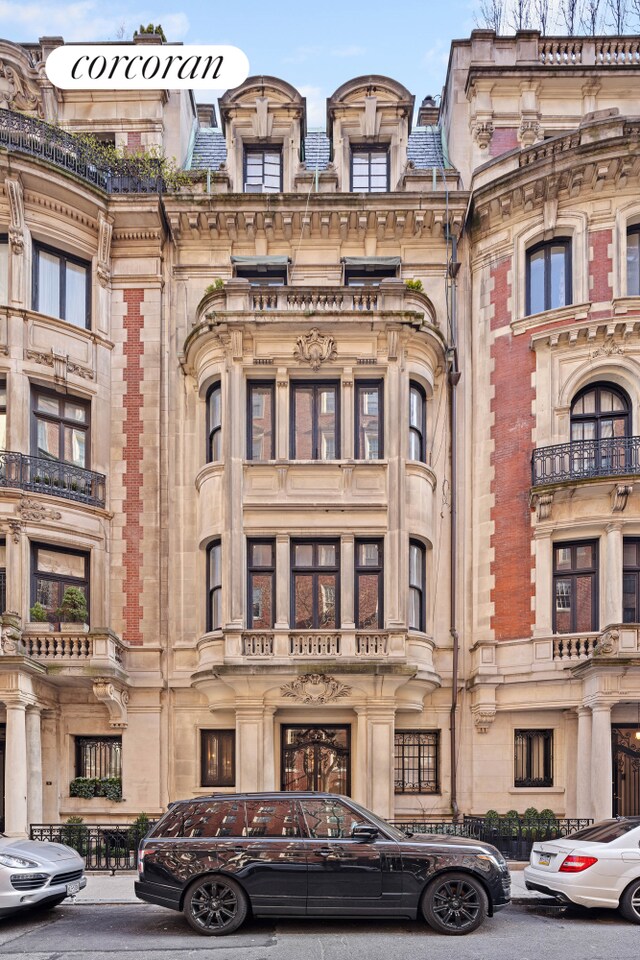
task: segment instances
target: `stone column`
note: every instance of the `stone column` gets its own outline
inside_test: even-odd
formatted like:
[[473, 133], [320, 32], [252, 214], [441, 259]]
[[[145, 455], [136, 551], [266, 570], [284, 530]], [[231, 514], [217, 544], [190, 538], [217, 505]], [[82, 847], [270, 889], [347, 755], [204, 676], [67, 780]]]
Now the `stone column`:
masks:
[[289, 625], [290, 544], [288, 535], [278, 534], [276, 538], [276, 559], [275, 596], [275, 628], [287, 630]]
[[367, 807], [371, 806], [369, 785], [368, 762], [368, 725], [367, 708], [363, 706], [357, 706], [353, 709], [357, 715], [355, 761], [352, 765], [352, 778], [351, 791], [353, 799]]
[[394, 750], [395, 706], [376, 704], [368, 706], [368, 729], [369, 762], [368, 767], [369, 777], [370, 805], [373, 811], [384, 818], [389, 819], [393, 818], [394, 804], [393, 772]]
[[552, 562], [552, 541], [549, 533], [540, 533], [536, 531], [534, 536], [535, 564], [536, 577], [535, 584], [535, 621], [533, 635], [539, 637], [549, 637], [552, 633], [553, 587]]
[[612, 817], [612, 754], [610, 713], [611, 715], [611, 705], [607, 703], [595, 703], [592, 708], [593, 717], [592, 722], [591, 786], [591, 792], [593, 808], [593, 815], [596, 820]]
[[601, 567], [604, 579], [604, 599], [600, 629], [612, 624], [618, 624], [622, 622], [622, 609], [623, 605], [622, 588], [623, 554], [623, 545], [622, 526], [620, 522], [612, 522], [606, 526], [605, 557]]
[[238, 792], [259, 791], [263, 789], [264, 759], [264, 706], [260, 703], [241, 705], [236, 708], [236, 788]]
[[[223, 611], [225, 589], [227, 593], [227, 625], [241, 631], [244, 623], [245, 564], [244, 558], [243, 503], [243, 469], [244, 450], [242, 441], [244, 434], [241, 424], [242, 412], [245, 408], [243, 401], [243, 370], [240, 362], [242, 357], [242, 336], [240, 331], [233, 331], [232, 342], [232, 355], [226, 379], [227, 390], [223, 397], [223, 432], [226, 426], [226, 439], [223, 435], [223, 447], [227, 452], [228, 459], [225, 464], [225, 478], [228, 485], [225, 522], [226, 542], [223, 546]], [[225, 573], [227, 578], [225, 587], [224, 578]]]
[[592, 741], [592, 713], [590, 707], [580, 707], [577, 712], [578, 724], [577, 756], [576, 767], [576, 816], [580, 818], [587, 818], [591, 816], [591, 763]]
[[27, 836], [27, 765], [26, 714], [26, 704], [18, 701], [8, 701], [6, 705], [6, 742], [5, 765], [5, 833], [9, 836]]
[[264, 711], [263, 728], [263, 757], [262, 790], [276, 790], [275, 769], [275, 730], [274, 732], [276, 707], [266, 707]]
[[346, 367], [343, 372], [342, 385], [341, 420], [337, 427], [340, 432], [341, 440], [341, 459], [345, 460], [354, 458], [355, 453], [354, 448], [354, 389], [352, 372], [352, 368]]
[[566, 785], [565, 802], [565, 817], [576, 817], [577, 789], [577, 767], [575, 759], [577, 755], [578, 729], [578, 714], [573, 711], [566, 711], [565, 716], [565, 781]]
[[42, 748], [41, 743], [41, 717], [39, 709], [35, 707], [28, 707], [26, 713], [26, 733], [28, 786], [27, 799], [27, 816], [29, 825], [42, 822], [43, 808]]

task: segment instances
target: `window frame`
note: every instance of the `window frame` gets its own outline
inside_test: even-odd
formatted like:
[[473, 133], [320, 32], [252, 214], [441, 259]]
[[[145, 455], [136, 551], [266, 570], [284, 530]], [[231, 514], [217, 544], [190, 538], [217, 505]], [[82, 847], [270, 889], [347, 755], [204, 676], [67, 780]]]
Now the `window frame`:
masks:
[[[552, 541], [552, 631], [554, 635], [564, 636], [579, 632], [576, 627], [577, 607], [575, 581], [578, 576], [591, 576], [592, 580], [591, 615], [591, 628], [588, 632], [596, 632], [599, 628], [599, 539], [587, 538], [583, 539], [564, 541]], [[556, 553], [558, 548], [565, 549], [570, 548], [573, 554], [578, 546], [593, 546], [594, 563], [592, 568], [577, 569], [572, 555], [572, 568], [568, 571], [558, 571], [556, 567]], [[556, 584], [557, 580], [568, 580], [572, 580], [571, 593], [572, 604], [571, 609], [571, 629], [561, 634], [557, 629], [557, 601]]]
[[[76, 735], [74, 737], [74, 761], [75, 777], [84, 777], [91, 776], [100, 778], [105, 777], [112, 777], [122, 778], [123, 765], [122, 742], [122, 736], [112, 735]], [[95, 765], [98, 772], [89, 775], [83, 761], [83, 748], [92, 743], [101, 744], [107, 744], [113, 747], [119, 746], [119, 754], [118, 761], [119, 773], [103, 772], [111, 767], [110, 761], [105, 767], [101, 757], [100, 763]]]
[[[222, 438], [222, 421], [223, 417], [222, 404], [222, 380], [217, 380], [211, 384], [207, 390], [205, 399], [206, 411], [206, 463], [223, 463]], [[215, 392], [219, 392], [219, 404], [220, 416], [218, 425], [212, 423], [212, 403], [211, 398]], [[214, 439], [218, 433], [220, 436], [220, 458], [213, 458], [213, 451]]]
[[[407, 622], [408, 629], [423, 633], [426, 631], [426, 545], [417, 539], [412, 537], [409, 540], [409, 557], [408, 574], [409, 604]], [[422, 584], [416, 585], [411, 582], [411, 547], [417, 547], [420, 552], [422, 560]], [[411, 624], [411, 615], [412, 605], [410, 601], [413, 589], [419, 591], [420, 597], [420, 626], [415, 626]]]
[[[291, 538], [290, 545], [290, 629], [295, 631], [302, 630], [318, 630], [337, 631], [341, 629], [341, 545], [340, 538], [322, 537]], [[319, 625], [318, 578], [323, 573], [330, 573], [335, 574], [335, 624], [332, 628]], [[297, 574], [313, 577], [312, 586], [312, 601], [313, 623], [310, 627], [296, 627], [296, 607], [295, 580]], [[332, 566], [319, 566], [317, 562], [317, 547], [327, 545], [335, 546], [336, 564]], [[295, 548], [302, 545], [313, 545], [313, 559], [311, 567], [297, 566], [295, 562]]]
[[[640, 223], [627, 225], [626, 234], [626, 288], [624, 296], [629, 297], [635, 297], [640, 296]], [[637, 293], [630, 293], [629, 270], [629, 259], [628, 255], [629, 243], [629, 238], [637, 235], [639, 248], [638, 269], [638, 274], [635, 278], [636, 284], [638, 289]]]
[[[283, 144], [279, 143], [273, 144], [266, 143], [246, 144], [243, 144], [243, 187], [242, 192], [283, 193]], [[269, 189], [265, 191], [264, 176], [264, 155], [267, 153], [277, 153], [279, 156], [279, 189], [275, 190]], [[262, 155], [262, 181], [261, 186], [264, 188], [260, 191], [247, 191], [247, 156], [252, 155]]]
[[9, 296], [9, 277], [11, 266], [11, 249], [9, 243], [9, 237], [8, 233], [0, 232], [0, 245], [5, 245], [7, 248], [7, 253], [6, 257], [7, 263], [6, 286], [6, 303], [3, 305], [0, 297], [0, 305], [4, 306], [8, 306]]
[[[57, 458], [51, 458], [56, 462], [68, 465], [79, 470], [91, 470], [91, 448], [92, 444], [91, 429], [91, 400], [69, 393], [60, 393], [53, 389], [31, 384], [30, 397], [30, 414], [31, 418], [30, 437], [32, 456], [42, 459], [49, 459], [38, 454], [38, 432], [37, 428], [39, 419], [59, 425], [59, 454]], [[65, 460], [61, 454], [64, 453], [65, 430], [69, 428], [80, 430], [84, 429], [86, 436], [85, 444], [86, 464], [82, 467]], [[39, 410], [37, 400], [38, 396], [42, 396], [54, 399], [63, 404], [67, 402], [73, 403], [84, 408], [86, 412], [86, 418], [84, 424], [59, 415], [58, 416]]]
[[[290, 383], [290, 434], [289, 438], [290, 448], [290, 459], [293, 461], [297, 460], [296, 442], [296, 394], [299, 389], [313, 389], [312, 412], [312, 437], [311, 441], [312, 453], [311, 461], [328, 463], [335, 462], [341, 459], [341, 383], [340, 379], [332, 380], [317, 380], [293, 379]], [[318, 442], [319, 426], [318, 422], [320, 401], [320, 392], [328, 387], [335, 388], [335, 444], [334, 457], [330, 459], [325, 459], [318, 456]]]
[[[0, 448], [1, 449], [7, 449], [6, 445], [8, 426], [8, 398], [7, 391], [8, 387], [6, 374], [2, 373], [0, 376], [0, 418], [4, 415], [4, 423], [5, 445]], [[2, 399], [2, 394], [4, 394], [4, 399]]]
[[[531, 309], [531, 262], [532, 256], [539, 252], [544, 250], [544, 306], [542, 312], [570, 306], [573, 302], [572, 263], [572, 238], [567, 236], [558, 236], [550, 240], [537, 243], [527, 248], [525, 252], [525, 316], [533, 315]], [[555, 306], [551, 304], [551, 247], [564, 246], [564, 260], [566, 300], [565, 304]]]
[[[626, 536], [623, 539], [623, 561], [622, 572], [623, 598], [622, 621], [625, 624], [634, 624], [640, 622], [640, 537]], [[631, 620], [626, 619], [625, 614], [625, 605], [624, 601], [625, 595], [624, 584], [626, 576], [633, 576], [635, 582], [634, 586], [635, 600], [635, 618]], [[635, 546], [636, 554], [636, 563], [632, 565], [625, 562], [625, 546]]]
[[[221, 538], [216, 538], [207, 544], [206, 553], [206, 560], [207, 570], [206, 574], [207, 596], [206, 625], [207, 632], [214, 632], [222, 629], [222, 545]], [[220, 579], [219, 583], [212, 584], [211, 569], [211, 554], [216, 547], [220, 551], [219, 558]], [[220, 624], [214, 625], [213, 621], [213, 599], [216, 592], [219, 592], [220, 598]]]
[[[236, 728], [200, 728], [200, 787], [236, 787]], [[232, 763], [232, 772], [229, 782], [225, 782], [224, 776], [213, 777], [209, 779], [206, 775], [206, 741], [215, 737], [220, 737], [221, 739], [218, 745], [218, 757], [221, 758], [220, 742], [226, 738], [231, 745]], [[218, 767], [218, 774], [221, 769], [221, 763], [219, 758]]]
[[[92, 289], [92, 263], [82, 258], [46, 244], [34, 240], [33, 247], [32, 288], [32, 303], [34, 312], [41, 312], [39, 302], [39, 260], [41, 251], [55, 257], [60, 260], [59, 315], [54, 318], [62, 320], [79, 329], [91, 329], [92, 321], [91, 311]], [[84, 326], [80, 326], [66, 319], [66, 263], [72, 263], [85, 269], [86, 273], [85, 310], [85, 321]], [[48, 316], [54, 315], [44, 314]]]
[[[91, 618], [91, 551], [84, 551], [70, 548], [56, 544], [49, 544], [39, 540], [31, 540], [30, 545], [31, 564], [30, 575], [30, 598], [29, 609], [37, 602], [36, 591], [36, 579], [43, 579], [58, 583], [68, 581], [67, 586], [84, 586], [88, 616], [86, 623], [90, 626]], [[37, 553], [39, 549], [82, 557], [85, 565], [85, 571], [84, 578], [64, 577], [57, 575], [38, 571], [37, 562]], [[59, 625], [60, 621], [56, 618], [47, 622]], [[61, 602], [64, 595], [64, 589], [61, 596]]]
[[6, 591], [7, 587], [6, 576], [7, 570], [6, 547], [6, 537], [2, 536], [0, 539], [0, 548], [3, 548], [5, 556], [4, 565], [0, 567], [0, 614], [6, 612], [7, 603], [6, 602]]
[[[359, 461], [374, 462], [384, 459], [384, 381], [381, 377], [374, 379], [356, 379], [354, 385], [354, 449], [355, 459]], [[361, 390], [370, 390], [376, 388], [378, 396], [378, 427], [377, 431], [378, 437], [378, 454], [375, 458], [363, 456], [360, 447], [360, 404], [359, 399]]]
[[[410, 730], [394, 730], [394, 752], [393, 756], [394, 766], [394, 794], [407, 795], [437, 795], [441, 793], [440, 778], [440, 743], [441, 739], [440, 730], [423, 730], [414, 729]], [[432, 789], [422, 789], [422, 781], [418, 782], [417, 789], [405, 789], [406, 777], [405, 756], [403, 748], [401, 755], [401, 766], [397, 767], [398, 755], [397, 749], [399, 745], [397, 738], [406, 736], [422, 736], [433, 737], [432, 743], [424, 746], [432, 746], [435, 772], [434, 785]], [[399, 768], [402, 773], [402, 787], [397, 786], [399, 782], [395, 775]], [[417, 764], [417, 770], [420, 771], [421, 753], [418, 749]], [[404, 748], [405, 742], [400, 745]], [[418, 747], [423, 746], [418, 743]]]
[[[616, 384], [606, 381], [595, 381], [578, 390], [571, 400], [569, 418], [569, 438], [571, 443], [584, 443], [589, 441], [573, 439], [573, 425], [579, 423], [594, 422], [596, 426], [596, 432], [595, 441], [608, 440], [614, 441], [628, 438], [632, 436], [632, 404], [627, 392]], [[601, 433], [601, 423], [605, 420], [625, 420], [625, 430], [622, 437], [602, 438]], [[608, 411], [602, 412], [600, 408], [602, 390], [607, 391], [617, 396], [623, 403], [625, 407], [625, 411]], [[574, 407], [578, 402], [591, 392], [595, 392], [595, 413], [583, 414], [577, 414], [573, 412]]]
[[[272, 537], [260, 537], [256, 538], [247, 538], [247, 587], [246, 618], [247, 629], [272, 630], [275, 622], [276, 578], [276, 540]], [[270, 575], [271, 581], [271, 626], [254, 628], [253, 623], [253, 577], [256, 573], [262, 576]], [[256, 566], [251, 561], [252, 547], [256, 545], [270, 545], [272, 552], [272, 562], [270, 566]]]
[[[513, 781], [515, 789], [548, 788], [554, 786], [554, 728], [515, 728], [513, 744], [514, 754], [514, 772]], [[533, 770], [533, 753], [532, 746], [534, 739], [540, 737], [543, 741], [543, 776], [536, 778], [532, 776]], [[519, 736], [527, 740], [525, 763], [525, 771], [528, 775], [524, 777], [517, 778], [517, 742]]]
[[[409, 442], [408, 457], [407, 459], [411, 462], [427, 463], [427, 433], [426, 429], [427, 411], [427, 396], [426, 391], [422, 385], [414, 379], [410, 379], [409, 384], [409, 402], [408, 417], [409, 437], [410, 441], [412, 435], [418, 436], [420, 448], [420, 458], [416, 459], [411, 456], [411, 442]], [[413, 390], [419, 394], [421, 401], [421, 422], [419, 427], [413, 426], [411, 419], [411, 401]]]
[[[365, 144], [358, 144], [350, 143], [350, 161], [349, 165], [350, 173], [350, 193], [386, 193], [390, 192], [390, 168], [391, 164], [390, 151], [390, 144], [379, 144], [375, 145]], [[354, 157], [359, 154], [383, 154], [386, 158], [386, 190], [371, 189], [371, 161], [369, 158], [367, 176], [369, 188], [365, 190], [354, 188]]]
[[[354, 539], [354, 617], [357, 630], [384, 630], [384, 538], [365, 537]], [[364, 627], [359, 625], [360, 615], [359, 605], [360, 599], [360, 578], [364, 575], [371, 576], [375, 574], [378, 578], [378, 626]], [[360, 565], [358, 561], [358, 549], [360, 545], [375, 544], [379, 551], [379, 563], [375, 566]]]
[[[247, 447], [246, 454], [247, 460], [255, 462], [264, 463], [276, 459], [276, 452], [275, 448], [276, 440], [276, 433], [275, 380], [248, 379], [247, 384], [246, 398], [247, 406], [247, 423], [246, 427], [247, 437]], [[270, 455], [266, 460], [254, 457], [253, 452], [253, 391], [257, 388], [265, 389], [267, 386], [271, 397], [271, 448]]]

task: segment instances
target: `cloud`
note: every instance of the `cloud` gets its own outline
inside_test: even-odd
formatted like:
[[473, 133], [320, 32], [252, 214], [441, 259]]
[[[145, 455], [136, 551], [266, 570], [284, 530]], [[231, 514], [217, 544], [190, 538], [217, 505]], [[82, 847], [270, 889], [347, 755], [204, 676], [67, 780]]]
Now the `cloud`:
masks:
[[121, 39], [130, 39], [140, 23], [161, 22], [169, 42], [183, 39], [189, 31], [189, 21], [185, 14], [180, 11], [158, 14], [146, 8], [132, 11], [130, 7], [122, 3], [111, 4], [105, 16], [105, 6], [96, 0], [75, 0], [65, 3], [53, 3], [48, 0], [22, 3], [15, 0], [0, 0], [0, 28], [2, 35], [23, 41], [32, 40], [45, 35], [61, 35], [68, 41], [93, 41]]
[[326, 94], [320, 87], [306, 86], [301, 86], [297, 88], [302, 96], [306, 97], [307, 105], [307, 127], [310, 129], [319, 128], [324, 129], [326, 125]]
[[330, 55], [334, 57], [341, 58], [359, 57], [366, 53], [366, 49], [360, 46], [352, 45], [342, 48], [335, 48], [330, 51]]

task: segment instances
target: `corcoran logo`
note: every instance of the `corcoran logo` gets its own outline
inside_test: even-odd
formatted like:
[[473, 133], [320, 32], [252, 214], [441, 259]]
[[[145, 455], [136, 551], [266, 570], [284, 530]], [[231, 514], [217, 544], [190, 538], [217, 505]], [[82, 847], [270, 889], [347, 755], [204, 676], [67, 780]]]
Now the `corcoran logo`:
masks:
[[233, 46], [201, 45], [154, 45], [150, 47], [127, 44], [87, 45], [78, 44], [57, 46], [48, 56], [45, 66], [47, 77], [55, 86], [64, 89], [140, 90], [145, 89], [229, 89], [240, 85], [249, 75], [249, 61], [243, 51]]

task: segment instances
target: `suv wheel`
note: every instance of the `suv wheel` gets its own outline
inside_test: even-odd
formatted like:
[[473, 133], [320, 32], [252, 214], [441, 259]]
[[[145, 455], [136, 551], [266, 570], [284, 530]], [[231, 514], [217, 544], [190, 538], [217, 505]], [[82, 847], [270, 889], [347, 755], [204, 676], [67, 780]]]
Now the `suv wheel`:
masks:
[[619, 911], [625, 919], [640, 925], [640, 878], [638, 878], [630, 884], [624, 892], [620, 900], [619, 907]]
[[209, 876], [197, 880], [189, 887], [184, 900], [183, 912], [187, 921], [194, 930], [203, 935], [221, 936], [234, 932], [243, 924], [248, 912], [248, 902], [245, 893], [237, 883], [229, 878], [217, 876]]
[[488, 900], [487, 895], [481, 883], [465, 873], [448, 873], [437, 878], [426, 888], [421, 901], [421, 908], [424, 919], [437, 932], [449, 935], [463, 935], [471, 932], [481, 925], [488, 912]]

